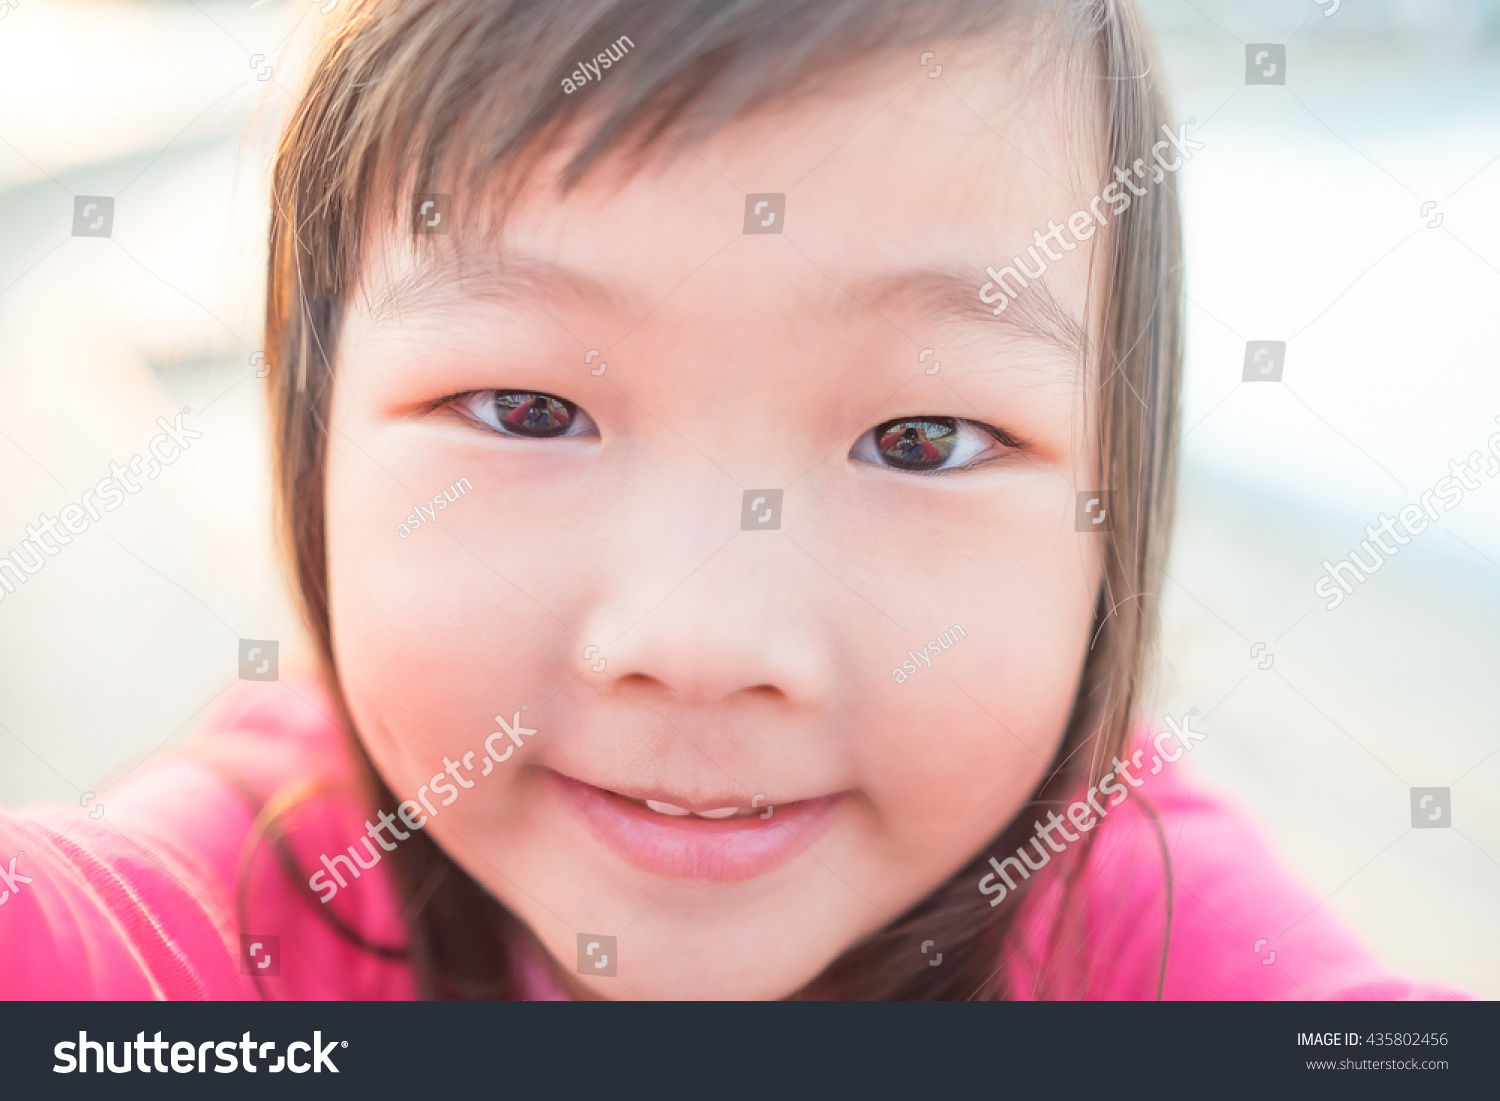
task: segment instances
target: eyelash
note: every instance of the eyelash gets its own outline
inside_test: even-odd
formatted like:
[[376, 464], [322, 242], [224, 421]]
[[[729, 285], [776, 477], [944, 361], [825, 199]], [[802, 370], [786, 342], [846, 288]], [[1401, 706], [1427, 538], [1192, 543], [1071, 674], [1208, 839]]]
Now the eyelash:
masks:
[[[886, 421], [864, 432], [851, 449], [851, 458], [887, 469], [924, 477], [959, 474], [987, 465], [1023, 448], [1022, 444], [1003, 430], [985, 423], [959, 418], [932, 416], [916, 416]], [[597, 434], [597, 427], [584, 409], [553, 394], [540, 391], [488, 389], [463, 393], [444, 400], [439, 404], [456, 406], [464, 416], [496, 435], [510, 439], [555, 439]], [[924, 445], [933, 446], [925, 427], [951, 429], [936, 438], [940, 442], [954, 435], [953, 448], [961, 447], [963, 431], [980, 432], [1006, 449], [1002, 454], [976, 454], [958, 465], [925, 469], [880, 461], [882, 450], [877, 442], [894, 431], [917, 429]], [[514, 423], [508, 428], [501, 424], [521, 408], [535, 405], [537, 398], [544, 399], [551, 421], [567, 417], [563, 430], [553, 435], [530, 434], [518, 430]], [[511, 413], [491, 421], [484, 413], [497, 414], [499, 403], [508, 398], [514, 399]], [[886, 459], [891, 461], [894, 444], [884, 449]], [[862, 450], [870, 452], [869, 456], [856, 454]]]

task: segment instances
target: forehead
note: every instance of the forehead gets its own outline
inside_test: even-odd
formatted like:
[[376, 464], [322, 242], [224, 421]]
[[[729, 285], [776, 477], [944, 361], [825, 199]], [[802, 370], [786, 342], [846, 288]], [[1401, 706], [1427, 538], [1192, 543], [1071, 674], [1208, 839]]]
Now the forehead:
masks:
[[1019, 35], [956, 43], [918, 65], [919, 54], [881, 56], [821, 81], [697, 142], [669, 134], [637, 167], [609, 157], [565, 197], [554, 183], [577, 144], [565, 142], [542, 157], [520, 199], [507, 207], [498, 233], [490, 194], [452, 193], [449, 234], [413, 235], [403, 220], [371, 240], [354, 307], [364, 326], [421, 324], [488, 302], [502, 307], [545, 303], [613, 318], [622, 334], [668, 302], [712, 302], [743, 318], [754, 301], [773, 309], [818, 310], [828, 321], [880, 321], [897, 329], [913, 314], [1009, 331], [1081, 353], [1094, 240], [1070, 253], [996, 319], [978, 297], [986, 266], [1004, 267], [1050, 225], [1086, 206], [1099, 181], [1099, 118], [1078, 65], [1060, 64], [1055, 50]]

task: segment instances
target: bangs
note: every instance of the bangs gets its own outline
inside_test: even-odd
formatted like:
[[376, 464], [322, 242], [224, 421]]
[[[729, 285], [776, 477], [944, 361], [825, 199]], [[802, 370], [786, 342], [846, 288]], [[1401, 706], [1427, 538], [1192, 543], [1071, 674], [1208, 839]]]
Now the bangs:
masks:
[[[311, 295], [337, 295], [350, 289], [366, 235], [405, 227], [414, 218], [415, 196], [442, 201], [470, 232], [493, 233], [535, 170], [567, 141], [576, 147], [557, 174], [563, 195], [610, 154], [632, 173], [668, 139], [692, 144], [747, 116], [810, 94], [848, 92], [860, 61], [910, 51], [913, 79], [925, 74], [918, 57], [956, 39], [991, 33], [1017, 23], [1029, 49], [1089, 34], [1076, 5], [966, 0], [835, 2], [824, 0], [684, 0], [554, 0], [544, 3], [425, 0], [395, 4], [358, 0], [322, 49], [329, 62], [314, 71], [283, 144], [282, 168], [298, 181], [297, 234], [324, 237], [335, 247], [315, 249], [334, 262], [312, 267]], [[613, 58], [603, 96], [587, 67]], [[580, 69], [589, 78], [583, 87], [567, 90]]]

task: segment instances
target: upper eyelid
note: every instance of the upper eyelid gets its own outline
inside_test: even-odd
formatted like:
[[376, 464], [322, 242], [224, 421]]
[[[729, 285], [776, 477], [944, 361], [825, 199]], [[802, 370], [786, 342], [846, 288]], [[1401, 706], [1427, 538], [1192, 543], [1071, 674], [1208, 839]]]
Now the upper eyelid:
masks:
[[[967, 425], [990, 436], [1007, 447], [1018, 450], [1025, 448], [1026, 444], [1002, 428], [976, 419], [963, 417], [945, 417], [963, 425]], [[876, 425], [869, 431], [876, 432], [888, 429], [896, 424], [942, 419], [941, 415], [931, 414], [892, 418]]]
[[581, 406], [556, 394], [542, 390], [505, 389], [492, 387], [466, 391], [438, 399], [434, 407], [440, 407], [444, 405], [465, 403], [483, 395], [489, 395], [494, 399], [503, 394], [540, 396], [563, 405], [581, 411]]
[[455, 401], [471, 398], [481, 395], [523, 395], [542, 396], [566, 404], [577, 405], [557, 394], [537, 389], [486, 387], [461, 392], [439, 399], [439, 403]]

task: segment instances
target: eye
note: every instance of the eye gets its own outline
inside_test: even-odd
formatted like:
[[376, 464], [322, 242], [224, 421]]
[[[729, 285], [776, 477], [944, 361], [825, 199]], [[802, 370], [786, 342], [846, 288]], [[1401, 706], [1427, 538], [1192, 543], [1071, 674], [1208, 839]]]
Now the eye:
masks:
[[549, 438], [597, 435], [597, 428], [587, 413], [569, 401], [547, 393], [519, 390], [484, 390], [463, 395], [455, 402], [465, 414], [503, 435], [527, 438]]
[[854, 460], [920, 474], [945, 474], [970, 469], [1000, 457], [1019, 447], [1018, 443], [1001, 430], [975, 422], [948, 417], [924, 416], [887, 421], [862, 435], [851, 450], [850, 457]]

